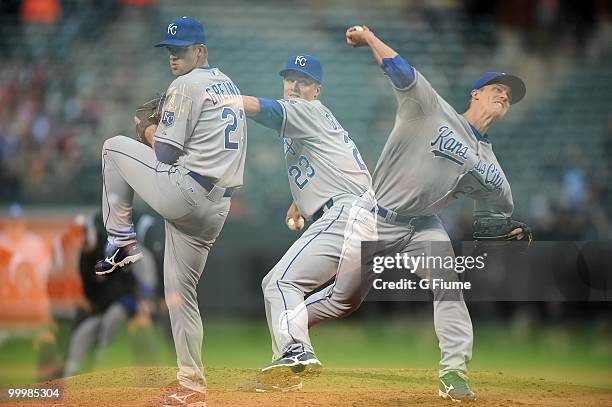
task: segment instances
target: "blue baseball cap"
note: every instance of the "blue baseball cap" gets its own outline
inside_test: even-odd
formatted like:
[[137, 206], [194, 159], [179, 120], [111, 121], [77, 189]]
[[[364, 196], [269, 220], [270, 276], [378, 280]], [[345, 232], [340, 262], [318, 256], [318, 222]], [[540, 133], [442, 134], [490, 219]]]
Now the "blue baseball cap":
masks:
[[155, 47], [172, 46], [187, 46], [195, 44], [206, 44], [205, 34], [203, 25], [197, 20], [193, 18], [184, 16], [184, 17], [177, 18], [169, 22], [166, 28], [165, 38], [160, 42], [155, 45]]
[[499, 83], [499, 84], [503, 84], [509, 87], [511, 91], [510, 100], [510, 105], [518, 102], [526, 95], [526, 87], [523, 81], [516, 76], [500, 72], [486, 72], [481, 78], [472, 85], [472, 90], [479, 89], [487, 85]]
[[284, 77], [289, 72], [298, 72], [304, 74], [319, 83], [323, 83], [323, 72], [321, 63], [316, 57], [309, 55], [304, 54], [300, 55], [291, 55], [289, 58], [285, 68], [278, 73]]

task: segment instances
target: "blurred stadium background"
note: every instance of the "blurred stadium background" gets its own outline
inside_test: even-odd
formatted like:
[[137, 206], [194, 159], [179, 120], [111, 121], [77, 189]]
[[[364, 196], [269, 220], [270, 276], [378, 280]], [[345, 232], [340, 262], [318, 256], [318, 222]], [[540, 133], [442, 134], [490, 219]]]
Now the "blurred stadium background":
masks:
[[[322, 98], [350, 133], [372, 171], [394, 121], [395, 101], [381, 70], [376, 67], [368, 50], [353, 50], [344, 45], [344, 29], [353, 24], [366, 24], [415, 66], [458, 111], [466, 104], [470, 84], [486, 70], [514, 72], [527, 82], [527, 98], [511, 110], [507, 120], [490, 130], [495, 149], [512, 186], [517, 216], [533, 226], [537, 240], [606, 241], [612, 237], [612, 8], [609, 1], [522, 0], [518, 1], [440, 0], [433, 1], [365, 0], [258, 1], [52, 0], [1, 1], [0, 6], [0, 201], [1, 208], [0, 251], [0, 366], [40, 365], [43, 373], [0, 374], [0, 384], [57, 375], [67, 352], [68, 333], [77, 308], [83, 307], [83, 285], [79, 271], [79, 253], [101, 199], [100, 150], [106, 137], [133, 133], [133, 108], [170, 84], [166, 51], [151, 47], [162, 36], [166, 21], [183, 14], [198, 18], [206, 25], [210, 62], [232, 77], [243, 93], [273, 98], [283, 94], [278, 73], [290, 52], [315, 54], [323, 61], [326, 81]], [[228, 363], [260, 364], [269, 358], [260, 286], [260, 280], [296, 237], [282, 224], [290, 199], [279, 141], [264, 128], [250, 121], [245, 187], [232, 199], [232, 212], [212, 253], [199, 289], [202, 315], [213, 320], [207, 327], [205, 358], [222, 364], [229, 346], [240, 347], [240, 338], [247, 338], [257, 353], [242, 352]], [[577, 365], [600, 378], [598, 383], [612, 383], [611, 313], [609, 303], [475, 303], [470, 305], [476, 329], [475, 366], [495, 370], [507, 355], [517, 365], [537, 360], [543, 368], [560, 372]], [[340, 346], [352, 341], [343, 359], [321, 346], [320, 356], [340, 365], [351, 365], [351, 357], [374, 347], [382, 352], [363, 363], [374, 365], [432, 367], [437, 361], [428, 303], [367, 303], [347, 324], [321, 328], [321, 341]], [[458, 241], [471, 239], [471, 201], [462, 200], [442, 215], [451, 236]], [[120, 332], [113, 362], [131, 363], [124, 353], [138, 328]], [[160, 289], [153, 280], [140, 282], [133, 299], [138, 302], [145, 286], [148, 298], [158, 301]], [[508, 340], [506, 328], [516, 333], [512, 343], [524, 346], [522, 356], [498, 351]], [[163, 311], [153, 311], [154, 335], [163, 342]], [[173, 363], [172, 348], [158, 347], [161, 362]], [[152, 268], [159, 268], [159, 241], [152, 240]], [[390, 325], [377, 323], [379, 315], [385, 315]], [[400, 349], [400, 355], [382, 349]], [[25, 241], [19, 245], [14, 233]], [[422, 350], [417, 358], [411, 350]]]

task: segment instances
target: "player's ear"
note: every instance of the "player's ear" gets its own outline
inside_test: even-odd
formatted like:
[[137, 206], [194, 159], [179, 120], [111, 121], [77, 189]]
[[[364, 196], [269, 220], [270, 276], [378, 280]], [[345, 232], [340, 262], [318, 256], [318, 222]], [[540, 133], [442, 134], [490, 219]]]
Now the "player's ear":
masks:
[[200, 51], [201, 53], [197, 56], [200, 58], [202, 58], [207, 60], [208, 57], [208, 53], [207, 46], [203, 44], [200, 44], [198, 48], [202, 51]]
[[480, 95], [481, 89], [473, 89], [471, 92], [471, 101], [479, 100], [480, 99]]
[[321, 90], [321, 85], [319, 84], [317, 84], [315, 96], [315, 99], [319, 99], [320, 98]]
[[479, 93], [478, 95], [479, 89], [475, 89], [470, 92], [470, 98], [467, 104], [466, 111], [469, 111], [472, 105], [473, 101], [478, 100], [479, 98]]

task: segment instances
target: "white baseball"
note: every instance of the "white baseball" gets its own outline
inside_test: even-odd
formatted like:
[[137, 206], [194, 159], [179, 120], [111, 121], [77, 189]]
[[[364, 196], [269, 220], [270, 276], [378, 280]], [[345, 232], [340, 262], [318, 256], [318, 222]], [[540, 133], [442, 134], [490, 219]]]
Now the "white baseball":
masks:
[[305, 222], [303, 217], [301, 217], [296, 221], [292, 218], [291, 218], [287, 220], [287, 225], [290, 230], [297, 231], [302, 230]]
[[362, 26], [358, 25], [351, 27], [356, 31], [362, 31], [364, 30]]

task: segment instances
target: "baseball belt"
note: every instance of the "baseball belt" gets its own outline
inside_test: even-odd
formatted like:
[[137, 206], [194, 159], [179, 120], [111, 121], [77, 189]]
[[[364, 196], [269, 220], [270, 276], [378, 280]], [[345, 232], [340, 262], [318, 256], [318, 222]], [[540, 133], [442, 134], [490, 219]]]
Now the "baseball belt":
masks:
[[[331, 198], [327, 201], [313, 214], [312, 219], [313, 222], [317, 220], [322, 217], [324, 213], [331, 208], [334, 204], [334, 200], [335, 199]], [[376, 209], [376, 207], [372, 207], [370, 203], [360, 198], [353, 202], [353, 205], [363, 208], [373, 213]]]
[[223, 188], [216, 185], [208, 179], [199, 174], [189, 170], [188, 175], [190, 176], [199, 184], [211, 194], [215, 193], [223, 197], [231, 197], [233, 193], [234, 188]]
[[323, 204], [313, 215], [312, 217], [312, 221], [314, 222], [321, 218], [325, 212], [329, 209], [334, 205], [334, 201], [333, 198], [331, 198]]
[[415, 228], [419, 228], [430, 222], [436, 215], [420, 216], [410, 216], [398, 214], [398, 213], [380, 206], [378, 206], [377, 214], [382, 218], [388, 223], [399, 225], [407, 225]]

